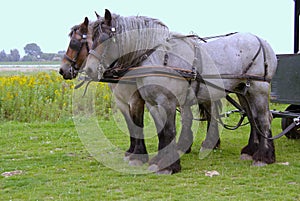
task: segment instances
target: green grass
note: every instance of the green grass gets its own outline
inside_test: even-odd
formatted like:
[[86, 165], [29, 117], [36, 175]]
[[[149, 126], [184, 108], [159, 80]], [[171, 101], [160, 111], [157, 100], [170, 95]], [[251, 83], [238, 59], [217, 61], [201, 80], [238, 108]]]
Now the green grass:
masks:
[[[73, 121], [68, 120], [52, 123], [42, 122], [30, 123], [4, 122], [0, 123], [0, 147], [1, 151], [0, 162], [0, 173], [17, 170], [23, 170], [22, 174], [9, 177], [0, 176], [0, 200], [300, 200], [299, 188], [300, 184], [300, 162], [299, 158], [300, 148], [300, 141], [289, 140], [284, 137], [275, 141], [277, 163], [264, 167], [252, 167], [250, 161], [239, 161], [239, 150], [247, 143], [248, 138], [249, 126], [241, 128], [236, 131], [222, 131], [221, 138], [221, 149], [214, 152], [202, 160], [198, 159], [199, 149], [204, 136], [205, 126], [202, 122], [199, 132], [195, 134], [195, 140], [191, 153], [181, 158], [182, 170], [179, 174], [165, 176], [152, 174], [126, 174], [110, 169], [94, 158], [87, 150], [77, 131]], [[108, 139], [123, 152], [128, 147], [129, 139], [121, 130], [112, 119], [110, 121], [99, 120], [99, 124]], [[152, 139], [146, 139], [148, 150], [157, 150], [157, 141], [155, 135]], [[272, 124], [273, 134], [280, 133], [280, 119], [275, 119]], [[217, 170], [221, 175], [211, 178], [205, 176], [205, 170]], [[149, 119], [146, 113], [146, 124], [152, 124]], [[278, 164], [282, 162], [289, 162], [288, 166]], [[121, 163], [126, 166], [125, 162], [120, 159]]]
[[[82, 97], [84, 86], [73, 95], [73, 83], [66, 82], [56, 73], [31, 74], [10, 76], [0, 76], [0, 174], [17, 170], [21, 170], [22, 174], [9, 177], [0, 176], [0, 200], [120, 200], [246, 200], [300, 200], [299, 188], [300, 184], [300, 163], [299, 159], [300, 147], [300, 141], [290, 140], [283, 137], [275, 141], [277, 163], [264, 167], [252, 167], [250, 161], [242, 161], [238, 159], [241, 148], [247, 144], [249, 133], [249, 125], [234, 131], [221, 130], [221, 148], [203, 159], [199, 160], [199, 151], [206, 129], [205, 123], [194, 122], [193, 128], [195, 139], [191, 153], [181, 157], [182, 172], [169, 176], [151, 174], [133, 174], [137, 169], [131, 168], [123, 160], [123, 155], [129, 144], [129, 138], [125, 123], [120, 114], [111, 109], [111, 93], [105, 84], [91, 84], [86, 97]], [[145, 113], [145, 133], [148, 152], [153, 156], [157, 148], [157, 139], [152, 119], [149, 113]], [[92, 116], [88, 118], [78, 119], [72, 113], [72, 108], [80, 116], [93, 110], [93, 105], [97, 113], [97, 120]], [[273, 134], [281, 133], [280, 119], [274, 119], [272, 126]], [[210, 178], [205, 176], [205, 171], [214, 170], [219, 172], [220, 176]], [[271, 104], [271, 109], [284, 110], [287, 105]], [[233, 125], [237, 120], [237, 115], [233, 116], [225, 122]], [[89, 93], [95, 93], [95, 104], [90, 98]], [[225, 111], [232, 108], [225, 103]], [[108, 147], [109, 143], [113, 143], [114, 147]], [[279, 163], [289, 162], [288, 166]], [[125, 170], [133, 173], [124, 173]], [[177, 129], [181, 130], [179, 123]]]

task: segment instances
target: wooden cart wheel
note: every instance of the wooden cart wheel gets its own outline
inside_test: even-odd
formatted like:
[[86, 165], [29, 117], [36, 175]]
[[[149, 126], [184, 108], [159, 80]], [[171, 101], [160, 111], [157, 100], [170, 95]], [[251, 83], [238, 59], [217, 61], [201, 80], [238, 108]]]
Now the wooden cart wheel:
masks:
[[[292, 139], [300, 139], [300, 126], [296, 126], [296, 127], [289, 131], [286, 135], [287, 138]], [[281, 123], [282, 130], [283, 130], [289, 126], [293, 121], [293, 118], [282, 118]], [[298, 105], [289, 105], [286, 109], [285, 111], [293, 112], [298, 113], [300, 113], [300, 106]]]

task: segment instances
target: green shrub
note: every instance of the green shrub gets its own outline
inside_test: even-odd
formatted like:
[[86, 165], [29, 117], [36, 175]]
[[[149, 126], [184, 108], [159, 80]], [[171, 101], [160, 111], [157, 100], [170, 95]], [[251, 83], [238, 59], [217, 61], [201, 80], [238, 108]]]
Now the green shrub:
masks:
[[[63, 118], [72, 118], [72, 102], [74, 91], [74, 81], [66, 81], [56, 72], [38, 72], [40, 73], [7, 76], [0, 76], [0, 120], [28, 122], [41, 121], [50, 121], [54, 122]], [[97, 98], [94, 104], [97, 109], [97, 113], [108, 112], [109, 110], [111, 99], [111, 93], [106, 83], [96, 83], [96, 94]], [[103, 116], [107, 116], [107, 114], [103, 114]]]

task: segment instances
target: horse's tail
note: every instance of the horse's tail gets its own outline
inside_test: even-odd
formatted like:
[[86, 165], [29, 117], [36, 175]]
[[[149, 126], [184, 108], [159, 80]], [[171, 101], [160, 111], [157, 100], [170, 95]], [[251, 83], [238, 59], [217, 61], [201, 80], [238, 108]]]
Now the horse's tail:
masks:
[[208, 113], [205, 106], [204, 105], [199, 103], [198, 105], [199, 109], [200, 117], [202, 119], [208, 119]]

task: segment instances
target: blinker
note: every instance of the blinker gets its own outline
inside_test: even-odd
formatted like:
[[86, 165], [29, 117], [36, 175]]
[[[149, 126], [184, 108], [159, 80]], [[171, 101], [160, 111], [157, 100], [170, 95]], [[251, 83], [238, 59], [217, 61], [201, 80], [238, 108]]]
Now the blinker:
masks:
[[110, 38], [108, 34], [104, 33], [100, 36], [100, 41], [101, 43], [109, 39]]
[[72, 39], [70, 42], [69, 47], [74, 50], [77, 51], [79, 51], [81, 47], [81, 42], [77, 40]]

